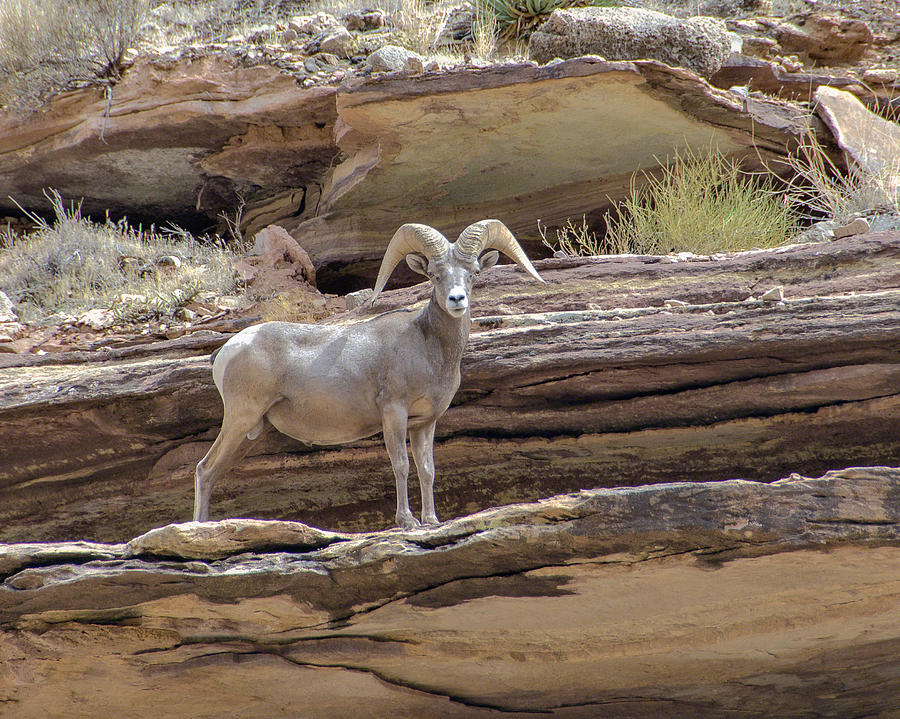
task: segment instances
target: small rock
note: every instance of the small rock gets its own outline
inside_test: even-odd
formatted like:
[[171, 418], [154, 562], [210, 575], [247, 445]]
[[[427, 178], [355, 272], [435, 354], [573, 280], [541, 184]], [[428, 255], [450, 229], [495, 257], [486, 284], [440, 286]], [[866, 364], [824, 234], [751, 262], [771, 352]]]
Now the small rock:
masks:
[[182, 260], [178, 257], [174, 255], [164, 255], [156, 259], [156, 264], [161, 267], [166, 267], [174, 269], [179, 269], [182, 265]]
[[339, 58], [332, 54], [323, 52], [317, 53], [304, 61], [304, 69], [313, 74], [334, 71], [338, 66], [340, 62]]
[[900, 76], [900, 70], [893, 68], [873, 68], [865, 71], [862, 77], [863, 81], [870, 84], [888, 85], [895, 84]]
[[114, 323], [114, 317], [112, 313], [109, 309], [101, 308], [95, 308], [84, 313], [78, 318], [76, 324], [82, 326], [86, 326], [96, 330], [108, 328]]
[[346, 13], [341, 16], [340, 20], [348, 30], [364, 32], [381, 28], [387, 24], [387, 17], [384, 11], [379, 9], [364, 9]]
[[400, 71], [421, 72], [424, 66], [423, 57], [412, 51], [396, 45], [385, 45], [369, 55], [366, 61], [366, 66], [374, 72], [396, 72]]
[[837, 240], [846, 237], [868, 233], [870, 228], [869, 222], [864, 218], [860, 217], [853, 220], [848, 224], [834, 228], [833, 233], [833, 239]]
[[675, 310], [679, 312], [683, 312], [687, 309], [688, 303], [681, 300], [666, 300], [663, 302], [663, 306], [667, 307], [671, 310]]
[[354, 43], [354, 39], [350, 32], [344, 27], [340, 27], [323, 36], [319, 41], [319, 49], [321, 52], [330, 53], [339, 57], [348, 58], [352, 53]]
[[777, 286], [768, 290], [761, 295], [760, 295], [759, 299], [764, 302], [780, 302], [784, 299], [783, 286]]
[[800, 72], [803, 68], [803, 66], [799, 59], [796, 55], [790, 55], [788, 56], [783, 56], [776, 58], [778, 63], [786, 72], [791, 73]]
[[282, 44], [287, 45], [291, 44], [297, 40], [299, 34], [294, 29], [289, 27], [281, 33], [281, 40]]
[[825, 220], [814, 224], [793, 238], [791, 242], [825, 242], [834, 239], [834, 222]]
[[437, 45], [442, 46], [454, 45], [473, 38], [473, 30], [476, 20], [476, 14], [472, 9], [461, 6], [450, 11], [445, 21], [439, 37], [437, 41]]
[[371, 298], [374, 293], [373, 288], [365, 288], [363, 289], [349, 293], [345, 297], [347, 310], [351, 310], [364, 304]]
[[874, 36], [868, 25], [863, 21], [817, 13], [812, 13], [793, 22], [780, 24], [776, 29], [778, 40], [782, 47], [789, 52], [802, 53], [815, 61], [850, 63], [859, 61], [873, 42]]
[[758, 36], [743, 36], [742, 53], [746, 55], [763, 58], [767, 58], [772, 57], [777, 54], [780, 48], [776, 42], [769, 38]]
[[326, 32], [335, 30], [339, 27], [343, 28], [343, 26], [334, 16], [323, 12], [312, 15], [302, 15], [292, 17], [288, 23], [288, 28], [300, 34], [311, 35], [319, 35]]

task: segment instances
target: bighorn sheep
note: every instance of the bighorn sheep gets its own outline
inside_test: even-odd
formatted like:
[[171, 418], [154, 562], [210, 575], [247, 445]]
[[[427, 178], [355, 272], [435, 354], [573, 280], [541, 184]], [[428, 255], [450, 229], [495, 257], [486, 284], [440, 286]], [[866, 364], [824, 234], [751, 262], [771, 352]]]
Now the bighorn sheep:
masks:
[[433, 443], [436, 420], [446, 411], [460, 383], [460, 362], [470, 329], [469, 298], [474, 276], [497, 263], [499, 249], [537, 280], [543, 282], [508, 228], [497, 220], [485, 220], [466, 227], [453, 245], [436, 229], [420, 224], [405, 224], [396, 231], [387, 248], [376, 281], [372, 304], [403, 257], [411, 269], [430, 278], [433, 290], [430, 301], [421, 311], [405, 310], [384, 313], [368, 321], [345, 326], [316, 325], [270, 322], [247, 328], [229, 339], [215, 357], [212, 376], [224, 402], [224, 419], [218, 438], [196, 468], [194, 521], [206, 521], [212, 486], [247, 450], [269, 422], [282, 433], [312, 444], [342, 444], [383, 432], [397, 487], [396, 522], [406, 530], [418, 525], [408, 504], [407, 481], [409, 466], [406, 441], [408, 431], [422, 494], [422, 522], [435, 525]]

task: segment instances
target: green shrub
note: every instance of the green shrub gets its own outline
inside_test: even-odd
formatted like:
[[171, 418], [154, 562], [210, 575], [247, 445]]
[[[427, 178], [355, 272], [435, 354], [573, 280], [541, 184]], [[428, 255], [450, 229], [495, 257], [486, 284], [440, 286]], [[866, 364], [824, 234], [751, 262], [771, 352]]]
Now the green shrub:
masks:
[[62, 314], [77, 314], [96, 308], [108, 308], [121, 320], [161, 319], [170, 316], [199, 293], [207, 291], [220, 295], [235, 291], [234, 253], [214, 242], [202, 243], [177, 227], [165, 232], [130, 227], [125, 221], [94, 223], [82, 216], [77, 205], [66, 208], [56, 192], [49, 194], [55, 217], [52, 224], [32, 215], [38, 224], [37, 229], [21, 238], [0, 237], [0, 287], [17, 305], [17, 312], [24, 321], [43, 321]]
[[676, 152], [673, 162], [662, 167], [658, 175], [645, 174], [646, 184], [638, 188], [637, 175], [632, 178], [631, 196], [619, 207], [617, 216], [608, 215], [608, 244], [636, 253], [657, 254], [686, 251], [702, 254], [743, 249], [772, 247], [786, 242], [796, 225], [796, 215], [786, 195], [776, 192], [769, 178], [749, 177], [741, 172], [738, 162], [712, 150], [702, 156], [689, 151]]

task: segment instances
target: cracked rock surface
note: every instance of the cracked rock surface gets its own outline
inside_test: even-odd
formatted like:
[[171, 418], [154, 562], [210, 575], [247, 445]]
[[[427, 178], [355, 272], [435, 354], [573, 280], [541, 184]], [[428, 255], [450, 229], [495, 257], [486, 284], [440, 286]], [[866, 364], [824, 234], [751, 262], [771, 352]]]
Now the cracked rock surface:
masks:
[[[16, 718], [56, 716], [198, 716], [343, 717], [419, 716], [690, 717], [806, 717], [889, 716], [900, 686], [900, 468], [866, 467], [836, 471], [814, 480], [796, 475], [768, 484], [740, 480], [592, 490], [483, 511], [430, 529], [331, 536], [329, 545], [310, 549], [311, 528], [294, 524], [295, 545], [286, 535], [291, 523], [237, 520], [162, 527], [152, 545], [140, 537], [126, 545], [6, 545], [0, 554], [4, 577], [0, 590], [0, 702]], [[220, 559], [197, 560], [212, 533], [240, 534], [243, 526], [254, 541], [225, 548]]]

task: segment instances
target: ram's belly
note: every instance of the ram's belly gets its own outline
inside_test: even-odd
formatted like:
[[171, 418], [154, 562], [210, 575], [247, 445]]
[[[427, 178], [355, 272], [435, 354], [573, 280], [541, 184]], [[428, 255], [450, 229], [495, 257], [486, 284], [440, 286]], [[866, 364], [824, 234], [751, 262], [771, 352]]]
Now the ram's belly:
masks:
[[302, 441], [313, 444], [340, 444], [368, 437], [381, 431], [382, 427], [380, 413], [374, 405], [370, 406], [363, 399], [353, 402], [346, 398], [325, 398], [305, 397], [301, 399], [285, 399], [273, 406], [266, 415], [273, 426], [281, 432]]

